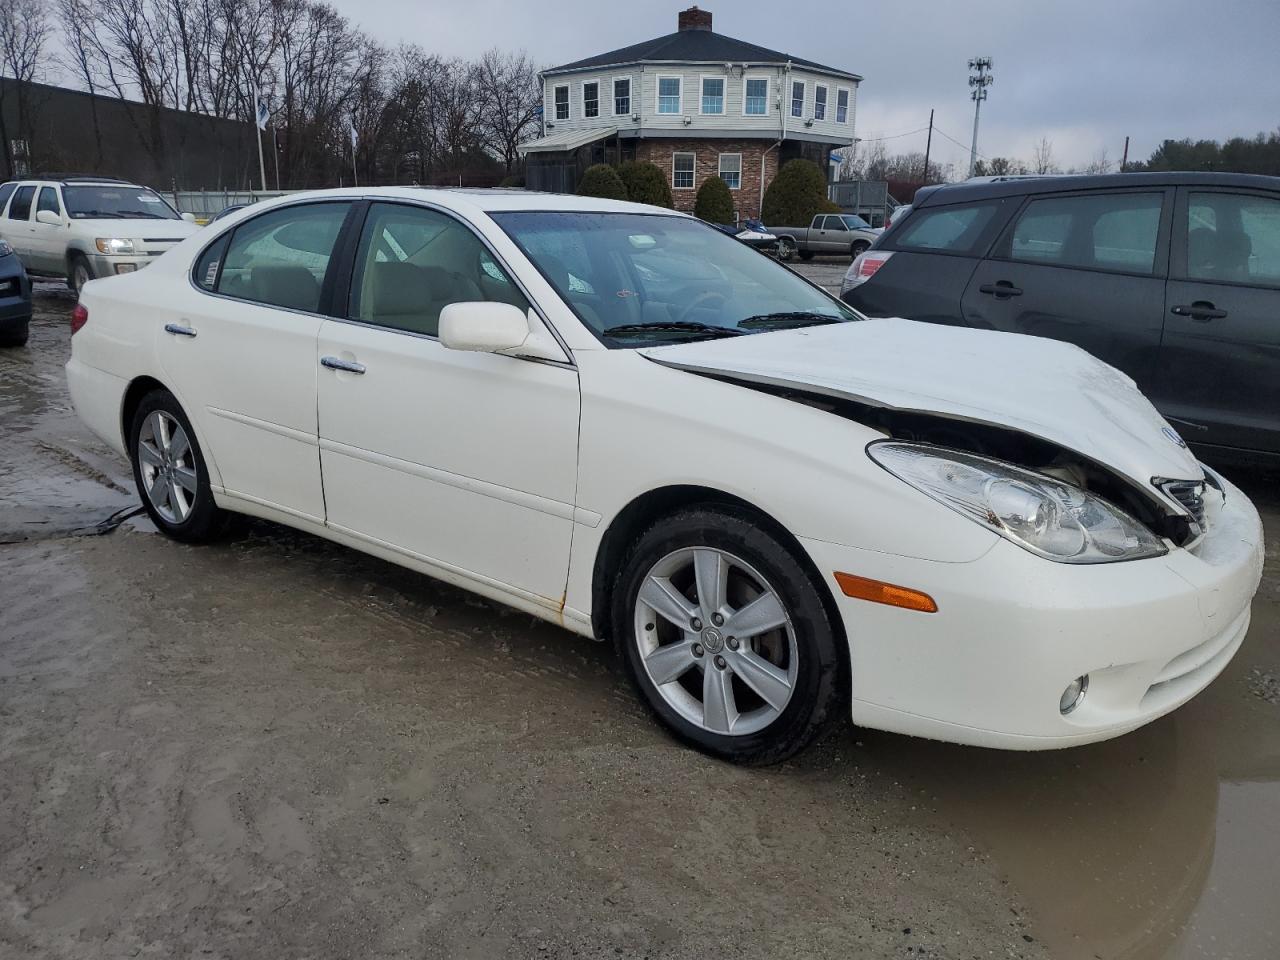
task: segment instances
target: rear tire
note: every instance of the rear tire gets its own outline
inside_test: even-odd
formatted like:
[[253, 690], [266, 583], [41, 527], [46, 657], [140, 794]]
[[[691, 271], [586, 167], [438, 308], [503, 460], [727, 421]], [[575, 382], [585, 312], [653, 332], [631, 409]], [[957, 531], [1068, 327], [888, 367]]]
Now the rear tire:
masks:
[[85, 283], [94, 278], [92, 269], [86, 257], [81, 254], [75, 254], [70, 258], [67, 283], [72, 292], [78, 297]]
[[638, 537], [621, 565], [612, 597], [612, 633], [627, 675], [649, 708], [677, 739], [705, 753], [736, 763], [758, 765], [780, 762], [798, 753], [842, 715], [848, 685], [839, 644], [844, 642], [830, 620], [818, 587], [786, 543], [746, 515], [716, 505], [690, 508], [654, 523]]
[[205, 461], [191, 424], [177, 400], [170, 392], [161, 389], [145, 394], [135, 411], [129, 430], [129, 449], [136, 484], [144, 507], [157, 528], [174, 539], [189, 543], [207, 542], [217, 536], [224, 527], [226, 515], [214, 502]]
[[3, 334], [0, 334], [0, 347], [16, 348], [25, 346], [29, 339], [29, 320], [20, 330]]

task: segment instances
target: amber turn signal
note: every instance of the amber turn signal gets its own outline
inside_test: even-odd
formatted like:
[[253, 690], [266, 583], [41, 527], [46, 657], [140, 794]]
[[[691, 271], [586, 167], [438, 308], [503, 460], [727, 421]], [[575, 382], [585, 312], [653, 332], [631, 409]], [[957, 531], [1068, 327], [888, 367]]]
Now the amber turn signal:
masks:
[[846, 596], [927, 613], [937, 612], [938, 607], [933, 598], [927, 594], [913, 589], [837, 571], [834, 576], [842, 591]]

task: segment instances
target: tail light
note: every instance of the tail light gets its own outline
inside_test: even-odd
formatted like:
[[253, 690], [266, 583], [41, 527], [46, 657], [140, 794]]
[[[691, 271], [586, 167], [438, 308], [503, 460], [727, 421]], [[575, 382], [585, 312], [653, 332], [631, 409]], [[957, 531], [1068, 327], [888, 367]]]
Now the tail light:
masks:
[[869, 250], [863, 253], [853, 260], [842, 282], [841, 289], [842, 295], [851, 289], [869, 280], [892, 256], [892, 251]]
[[77, 332], [84, 326], [88, 319], [88, 312], [86, 307], [82, 303], [77, 303], [72, 312], [71, 317], [71, 332], [73, 335]]

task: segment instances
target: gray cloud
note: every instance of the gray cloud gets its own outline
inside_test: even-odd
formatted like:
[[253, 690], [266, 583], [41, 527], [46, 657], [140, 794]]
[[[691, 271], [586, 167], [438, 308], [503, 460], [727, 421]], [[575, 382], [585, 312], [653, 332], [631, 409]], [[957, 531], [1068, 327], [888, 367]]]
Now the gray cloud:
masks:
[[[1199, 0], [1073, 0], [986, 0], [980, 3], [932, 2], [829, 3], [703, 0], [719, 32], [863, 74], [857, 128], [861, 138], [891, 135], [923, 127], [933, 106], [938, 127], [964, 146], [935, 136], [934, 154], [943, 161], [966, 165], [973, 113], [967, 86], [967, 59], [978, 54], [994, 57], [996, 79], [984, 108], [979, 152], [1030, 159], [1033, 144], [1045, 135], [1052, 139], [1059, 162], [1085, 164], [1103, 147], [1118, 162], [1126, 134], [1132, 138], [1130, 158], [1144, 159], [1165, 137], [1226, 138], [1280, 127], [1280, 86], [1275, 48], [1280, 34], [1280, 3], [1275, 0]], [[331, 0], [342, 12], [383, 43], [411, 41], [440, 54], [474, 57], [490, 46], [527, 49], [535, 60], [552, 66], [674, 31], [677, 11], [688, 3], [603, 4], [584, 0], [557, 0], [550, 4], [485, 0]], [[924, 150], [923, 133], [885, 141], [889, 151]]]

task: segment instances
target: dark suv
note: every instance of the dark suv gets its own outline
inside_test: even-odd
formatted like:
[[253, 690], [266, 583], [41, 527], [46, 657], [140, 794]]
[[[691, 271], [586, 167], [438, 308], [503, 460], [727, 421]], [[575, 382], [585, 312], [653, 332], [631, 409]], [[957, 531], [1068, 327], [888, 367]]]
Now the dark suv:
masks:
[[1147, 173], [983, 181], [924, 188], [917, 194], [912, 210], [882, 235], [872, 249], [853, 262], [842, 286], [842, 298], [863, 313], [1029, 334], [1070, 341], [1129, 374], [1187, 440], [1207, 454], [1280, 460], [1280, 178], [1235, 174]]

